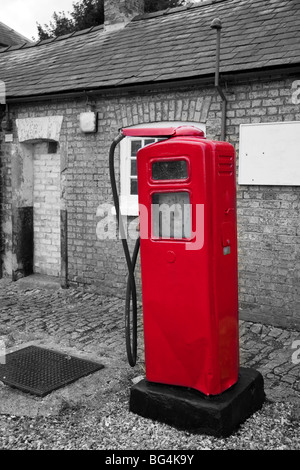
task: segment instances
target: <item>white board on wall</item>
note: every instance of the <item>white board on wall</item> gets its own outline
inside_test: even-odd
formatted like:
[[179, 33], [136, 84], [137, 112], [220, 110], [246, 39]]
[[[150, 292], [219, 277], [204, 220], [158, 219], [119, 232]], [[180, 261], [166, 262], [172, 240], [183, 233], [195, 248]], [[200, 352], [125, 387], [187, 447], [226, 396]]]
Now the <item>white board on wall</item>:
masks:
[[239, 175], [238, 182], [241, 185], [281, 185], [300, 186], [300, 121], [292, 121], [290, 122], [262, 123], [258, 124], [244, 124], [240, 125]]

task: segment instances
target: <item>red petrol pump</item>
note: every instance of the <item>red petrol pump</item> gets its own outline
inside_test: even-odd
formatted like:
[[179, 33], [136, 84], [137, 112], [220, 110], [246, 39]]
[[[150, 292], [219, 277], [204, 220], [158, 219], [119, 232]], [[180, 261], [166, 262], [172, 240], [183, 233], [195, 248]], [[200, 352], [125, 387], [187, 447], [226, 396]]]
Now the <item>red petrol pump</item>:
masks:
[[[196, 393], [201, 392], [201, 397], [223, 397], [223, 393], [234, 388], [242, 374], [239, 364], [238, 298], [236, 208], [235, 150], [230, 143], [207, 140], [201, 130], [187, 125], [176, 128], [158, 129], [124, 129], [111, 147], [110, 159], [111, 179], [118, 220], [129, 273], [127, 290], [126, 311], [127, 349], [130, 364], [134, 366], [136, 358], [136, 291], [134, 275], [137, 254], [140, 246], [144, 330], [146, 379], [144, 384], [135, 386], [131, 398], [131, 409], [139, 414], [172, 423], [169, 416], [165, 420], [163, 409], [159, 417], [151, 408], [152, 402], [159, 411], [159, 402], [165, 403], [166, 396], [180, 407], [188, 395], [193, 402]], [[118, 142], [126, 136], [145, 136], [160, 137], [164, 139], [140, 149], [137, 154], [137, 163], [140, 234], [132, 257], [130, 256], [120, 213], [113, 164], [114, 149]], [[130, 298], [133, 306], [133, 339], [130, 335]], [[258, 380], [257, 375], [247, 379], [252, 383]], [[263, 393], [259, 393], [258, 401], [261, 407]], [[196, 398], [197, 408], [202, 402], [197, 394]], [[207, 414], [207, 401], [205, 407]]]
[[140, 218], [141, 242], [141, 260], [146, 376], [150, 381], [194, 388], [208, 395], [217, 395], [237, 382], [239, 368], [238, 349], [237, 255], [236, 216], [235, 155], [234, 148], [229, 143], [208, 141], [201, 130], [185, 126], [175, 129], [171, 138], [142, 149], [137, 154], [139, 194], [139, 203], [146, 208]]

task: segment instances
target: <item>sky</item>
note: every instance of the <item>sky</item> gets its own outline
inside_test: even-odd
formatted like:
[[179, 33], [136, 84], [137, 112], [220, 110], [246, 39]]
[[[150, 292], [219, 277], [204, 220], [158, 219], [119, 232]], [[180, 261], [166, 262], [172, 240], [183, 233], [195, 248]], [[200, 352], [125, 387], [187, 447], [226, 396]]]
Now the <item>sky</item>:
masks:
[[0, 21], [23, 35], [29, 39], [35, 38], [37, 41], [38, 37], [36, 23], [37, 22], [43, 25], [45, 24], [49, 24], [54, 11], [63, 11], [67, 12], [72, 10], [72, 5], [76, 0], [0, 0]]

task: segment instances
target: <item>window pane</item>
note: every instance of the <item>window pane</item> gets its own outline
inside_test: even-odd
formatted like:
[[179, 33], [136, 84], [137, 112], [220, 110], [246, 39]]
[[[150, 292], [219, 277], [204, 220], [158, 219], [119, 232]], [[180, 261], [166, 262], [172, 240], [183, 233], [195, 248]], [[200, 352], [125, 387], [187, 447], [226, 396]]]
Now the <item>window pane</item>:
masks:
[[137, 195], [138, 193], [138, 186], [137, 179], [131, 179], [131, 184], [130, 189], [131, 187], [130, 191], [131, 195]]
[[153, 163], [152, 168], [152, 178], [155, 180], [187, 179], [188, 175], [187, 162], [184, 160], [173, 160], [169, 161], [158, 161]]
[[131, 176], [137, 176], [137, 163], [136, 159], [131, 159]]
[[145, 142], [145, 146], [156, 142], [156, 139], [152, 138], [154, 139], [145, 139], [144, 144]]
[[186, 192], [170, 192], [166, 193], [155, 193], [152, 197], [152, 228], [154, 237], [179, 239], [191, 237], [191, 216], [190, 195]]
[[131, 156], [135, 156], [137, 155], [137, 151], [142, 147], [142, 141], [140, 140], [134, 140], [132, 141], [131, 142]]

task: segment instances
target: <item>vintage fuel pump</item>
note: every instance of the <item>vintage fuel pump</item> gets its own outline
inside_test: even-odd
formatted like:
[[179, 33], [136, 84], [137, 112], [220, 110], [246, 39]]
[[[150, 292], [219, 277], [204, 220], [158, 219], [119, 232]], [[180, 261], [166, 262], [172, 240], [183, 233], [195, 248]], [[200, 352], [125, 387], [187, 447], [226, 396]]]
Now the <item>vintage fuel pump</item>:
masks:
[[[127, 290], [126, 313], [127, 348], [129, 363], [134, 366], [136, 359], [136, 292], [134, 272], [138, 251], [140, 245], [145, 351], [146, 379], [134, 386], [131, 392], [130, 409], [141, 415], [185, 427], [206, 431], [212, 434], [228, 434], [235, 425], [261, 406], [264, 398], [262, 378], [258, 372], [239, 367], [238, 297], [236, 212], [235, 152], [231, 143], [206, 140], [202, 131], [194, 127], [182, 126], [163, 129], [123, 129], [111, 146], [110, 157], [110, 170], [115, 206], [129, 273]], [[144, 136], [160, 137], [164, 139], [138, 150], [137, 157], [138, 191], [140, 214], [140, 238], [137, 242], [131, 258], [119, 209], [119, 203], [114, 172], [114, 151], [117, 144], [127, 136]], [[130, 300], [133, 308], [133, 331], [130, 337]], [[233, 402], [238, 407], [234, 411]]]
[[239, 362], [238, 339], [237, 266], [236, 207], [235, 193], [234, 150], [229, 143], [208, 141], [201, 130], [184, 126], [176, 129], [170, 139], [143, 149], [138, 154], [139, 203], [148, 209], [140, 220], [141, 234], [141, 261], [143, 296], [146, 375], [150, 381], [194, 388], [208, 395], [216, 395], [233, 385], [238, 379]]

